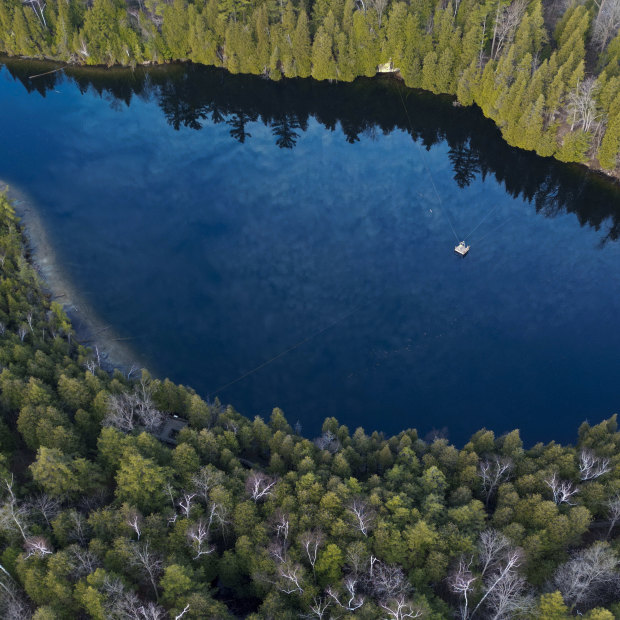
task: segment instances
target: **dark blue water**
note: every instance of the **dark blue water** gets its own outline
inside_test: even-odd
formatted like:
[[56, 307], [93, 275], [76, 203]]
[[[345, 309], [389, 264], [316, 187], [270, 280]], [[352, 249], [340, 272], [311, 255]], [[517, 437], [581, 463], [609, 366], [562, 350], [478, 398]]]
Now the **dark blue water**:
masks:
[[[344, 424], [391, 432], [415, 426], [423, 433], [446, 427], [450, 439], [460, 443], [483, 425], [499, 433], [518, 427], [527, 441], [572, 439], [584, 418], [596, 423], [616, 411], [619, 403], [620, 349], [620, 248], [618, 243], [620, 195], [613, 185], [587, 172], [510, 149], [478, 112], [453, 108], [449, 101], [405, 91], [395, 81], [358, 81], [352, 85], [276, 84], [195, 67], [134, 73], [76, 72], [29, 80], [33, 67], [13, 62], [0, 71], [0, 178], [27, 191], [37, 205], [64, 266], [99, 315], [130, 341], [154, 373], [194, 387], [200, 394], [231, 403], [246, 416], [265, 415], [278, 405], [311, 436], [326, 416], [335, 416]], [[473, 249], [465, 259], [455, 256], [453, 226], [459, 239], [477, 227], [468, 239]], [[404, 115], [402, 93], [413, 127]]]

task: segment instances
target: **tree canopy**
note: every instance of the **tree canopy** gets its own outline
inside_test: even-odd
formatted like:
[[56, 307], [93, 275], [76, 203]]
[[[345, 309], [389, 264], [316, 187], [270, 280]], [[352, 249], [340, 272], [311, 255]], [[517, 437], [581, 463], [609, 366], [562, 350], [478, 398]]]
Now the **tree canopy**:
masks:
[[[138, 378], [100, 368], [97, 357], [78, 343], [62, 308], [47, 298], [29, 262], [19, 224], [5, 196], [0, 199], [0, 614], [6, 619], [135, 618], [396, 618], [503, 618], [558, 619], [580, 614], [591, 620], [618, 618], [620, 585], [620, 434], [615, 416], [594, 426], [583, 423], [574, 445], [542, 444], [524, 446], [517, 431], [498, 437], [483, 428], [461, 449], [442, 439], [423, 441], [413, 429], [391, 437], [342, 426], [333, 417], [324, 421], [321, 435], [312, 441], [294, 431], [278, 408], [268, 420], [247, 418], [216, 400], [208, 403], [190, 389], [151, 377], [146, 371]], [[172, 442], [161, 442], [161, 428], [173, 414], [188, 422]]]

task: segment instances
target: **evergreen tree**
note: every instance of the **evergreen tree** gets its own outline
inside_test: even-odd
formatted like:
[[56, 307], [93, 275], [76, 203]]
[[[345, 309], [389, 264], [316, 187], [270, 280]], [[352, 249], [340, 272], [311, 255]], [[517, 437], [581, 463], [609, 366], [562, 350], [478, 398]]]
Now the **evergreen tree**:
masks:
[[605, 133], [602, 140], [597, 156], [601, 166], [610, 171], [616, 169], [618, 165], [618, 160], [620, 153], [620, 99], [618, 99], [611, 115], [609, 116]]
[[266, 5], [262, 4], [259, 8], [254, 11], [252, 18], [256, 40], [256, 64], [259, 73], [267, 73], [270, 67], [271, 53], [271, 42], [269, 22]]
[[292, 50], [297, 76], [304, 78], [310, 76], [312, 68], [312, 57], [313, 49], [310, 42], [310, 38], [308, 20], [306, 12], [303, 9], [299, 14], [296, 27], [292, 39]]
[[318, 80], [333, 80], [337, 79], [336, 63], [333, 55], [332, 46], [332, 38], [326, 31], [323, 26], [320, 26], [316, 34], [312, 48], [312, 77]]
[[188, 57], [190, 52], [188, 33], [189, 29], [189, 14], [185, 0], [175, 0], [170, 4], [165, 7], [163, 14], [162, 36], [169, 51], [170, 58], [179, 59], [184, 59]]

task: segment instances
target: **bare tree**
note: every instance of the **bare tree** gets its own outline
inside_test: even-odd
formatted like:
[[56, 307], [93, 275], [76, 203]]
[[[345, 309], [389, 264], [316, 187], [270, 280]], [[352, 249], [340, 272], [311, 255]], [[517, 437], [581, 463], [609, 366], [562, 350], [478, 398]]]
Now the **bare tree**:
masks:
[[607, 501], [608, 512], [609, 520], [609, 528], [607, 534], [608, 539], [615, 526], [620, 518], [620, 494], [616, 494], [616, 495]]
[[157, 586], [157, 577], [162, 573], [163, 564], [159, 556], [150, 550], [149, 541], [142, 543], [132, 543], [130, 547], [130, 563], [134, 566], [148, 578], [152, 586], [156, 599], [159, 600], [159, 596]]
[[26, 554], [25, 559], [35, 556], [38, 557], [44, 557], [53, 553], [51, 547], [46, 539], [41, 536], [37, 536], [35, 537], [30, 537], [25, 540], [24, 546]]
[[103, 421], [104, 426], [113, 426], [124, 432], [131, 432], [138, 424], [142, 426], [149, 432], [157, 432], [161, 427], [164, 421], [164, 416], [154, 405], [152, 398], [153, 385], [143, 379], [134, 389], [133, 393], [123, 393], [110, 396], [108, 403], [108, 411]]
[[253, 471], [249, 475], [246, 481], [246, 491], [256, 503], [263, 501], [272, 494], [272, 490], [278, 480], [260, 472]]
[[[533, 606], [533, 599], [527, 589], [527, 583], [519, 570], [523, 562], [523, 554], [520, 549], [512, 547], [505, 536], [492, 528], [481, 533], [478, 543], [478, 560], [480, 577], [475, 576], [472, 569], [473, 557], [461, 556], [458, 565], [448, 578], [448, 587], [460, 598], [459, 617], [463, 620], [467, 620], [481, 614], [490, 619], [497, 620], [507, 620], [514, 617], [516, 613], [526, 612]], [[469, 596], [474, 592], [474, 583], [481, 578], [481, 598], [471, 611]]]
[[141, 536], [141, 530], [142, 518], [139, 512], [135, 508], [130, 508], [126, 516], [126, 523], [136, 534], [138, 542]]
[[182, 514], [184, 518], [189, 519], [190, 515], [193, 504], [193, 500], [196, 496], [196, 493], [190, 493], [184, 492], [183, 495], [177, 504], [180, 509]]
[[369, 562], [368, 552], [365, 544], [360, 541], [355, 541], [347, 546], [346, 555], [346, 561], [348, 566], [353, 574], [360, 574], [364, 573]]
[[386, 619], [401, 620], [417, 618], [421, 618], [423, 615], [423, 611], [419, 608], [415, 606], [402, 595], [401, 595], [387, 602], [379, 602], [379, 606], [388, 614]]
[[193, 476], [192, 481], [193, 488], [198, 498], [206, 504], [209, 502], [210, 492], [212, 488], [223, 483], [224, 479], [224, 473], [209, 464], [199, 470], [197, 474]]
[[90, 359], [86, 361], [84, 365], [87, 370], [94, 376], [97, 365], [94, 359]]
[[478, 474], [482, 482], [482, 486], [484, 493], [487, 506], [492, 496], [497, 490], [501, 483], [508, 479], [513, 468], [513, 464], [511, 460], [504, 457], [495, 456], [482, 460], [479, 465]]
[[365, 536], [373, 529], [375, 521], [375, 513], [365, 500], [357, 497], [348, 504], [347, 509], [352, 518], [353, 525]]
[[198, 560], [201, 556], [211, 554], [215, 549], [214, 547], [209, 545], [211, 522], [211, 520], [207, 521], [200, 518], [198, 522], [188, 529], [187, 536], [195, 554], [193, 559]]
[[12, 473], [10, 477], [2, 479], [2, 486], [7, 492], [7, 498], [0, 507], [0, 528], [11, 530], [17, 528], [25, 542], [27, 538], [27, 518], [29, 513], [26, 507], [18, 501], [14, 491], [14, 478]]
[[382, 17], [389, 3], [389, 0], [368, 0], [368, 5], [375, 10], [377, 14], [378, 22], [378, 27], [381, 29]]
[[133, 403], [133, 398], [128, 393], [122, 393], [117, 395], [112, 395], [108, 400], [108, 411], [103, 420], [102, 424], [105, 426], [112, 426], [123, 432], [130, 432], [134, 429], [136, 424]]
[[524, 577], [515, 571], [510, 571], [501, 579], [497, 583], [493, 589], [489, 591], [486, 606], [489, 612], [489, 617], [493, 620], [509, 620], [513, 618], [518, 614], [525, 615], [534, 608], [534, 599], [526, 590], [526, 581]]
[[544, 481], [551, 490], [553, 495], [554, 502], [558, 505], [565, 503], [569, 505], [576, 505], [571, 500], [572, 496], [579, 492], [579, 489], [574, 486], [570, 481], [561, 481], [555, 471], [550, 477], [546, 477]]
[[617, 33], [620, 26], [620, 0], [595, 0], [598, 11], [593, 23], [592, 38], [592, 42], [599, 53], [603, 52], [609, 42]]
[[333, 454], [337, 452], [341, 447], [340, 441], [337, 438], [333, 432], [328, 430], [326, 431], [319, 437], [314, 440], [315, 445], [321, 450], [326, 450]]
[[411, 588], [402, 568], [396, 565], [383, 563], [385, 562], [377, 561], [373, 563], [372, 573], [369, 576], [369, 587], [376, 599], [388, 601], [399, 597], [406, 594]]
[[309, 606], [310, 612], [301, 617], [308, 619], [312, 619], [323, 620], [327, 618], [327, 611], [330, 605], [330, 603], [328, 599], [324, 597], [319, 597], [315, 596]]
[[5, 620], [29, 620], [32, 616], [32, 612], [22, 593], [15, 582], [2, 566], [2, 574], [0, 574], [0, 616]]
[[117, 578], [111, 578], [106, 575], [101, 588], [104, 596], [104, 605], [107, 618], [115, 620], [124, 620], [128, 619], [137, 620], [143, 620], [144, 618], [140, 611], [142, 604], [140, 600], [134, 592], [126, 590], [125, 585]]
[[275, 532], [277, 539], [281, 541], [285, 545], [287, 546], [290, 527], [290, 520], [288, 515], [278, 510], [275, 516], [274, 527]]
[[561, 592], [565, 602], [570, 606], [571, 611], [581, 611], [597, 605], [603, 604], [611, 598], [616, 598], [620, 592], [620, 574], [618, 570], [620, 563], [618, 557], [607, 543], [597, 542], [590, 547], [576, 552], [570, 560], [558, 568], [552, 581], [552, 585]]
[[75, 579], [79, 579], [93, 573], [101, 564], [98, 557], [88, 549], [84, 549], [76, 545], [72, 545], [66, 549], [70, 553], [74, 566], [72, 574]]
[[116, 620], [165, 620], [168, 616], [165, 610], [156, 603], [150, 602], [143, 603], [133, 592], [125, 591], [119, 598], [115, 600], [109, 612], [109, 618]]
[[353, 612], [360, 608], [364, 605], [366, 599], [359, 591], [363, 585], [357, 577], [353, 575], [349, 575], [343, 582], [343, 592], [337, 591], [333, 586], [329, 586], [326, 590], [326, 594], [341, 608], [349, 612]]
[[502, 0], [498, 0], [491, 50], [491, 57], [497, 60], [503, 49], [509, 47], [513, 40], [516, 31], [527, 9], [527, 0], [515, 0], [507, 5], [503, 5]]
[[587, 481], [595, 479], [611, 471], [610, 459], [597, 456], [591, 451], [587, 449], [583, 449], [580, 453], [579, 460], [579, 468], [580, 476], [582, 481]]
[[582, 129], [587, 132], [592, 128], [593, 123], [601, 117], [598, 107], [596, 96], [599, 89], [599, 85], [595, 78], [589, 77], [577, 85], [576, 89], [568, 94], [568, 112], [571, 117], [571, 132], [577, 125], [581, 125]]
[[68, 533], [69, 540], [75, 541], [83, 546], [87, 544], [90, 532], [90, 527], [82, 513], [76, 510], [71, 510], [68, 514], [68, 518], [71, 524], [71, 527]]
[[134, 394], [136, 413], [141, 424], [145, 427], [148, 432], [153, 432], [159, 430], [164, 420], [164, 415], [156, 408], [152, 399], [153, 388], [153, 384], [147, 381], [143, 378], [138, 384]]
[[302, 566], [298, 564], [288, 562], [284, 562], [279, 565], [277, 569], [277, 574], [279, 578], [275, 586], [282, 592], [286, 594], [292, 594], [294, 593], [303, 594], [304, 590], [302, 586], [303, 572]]
[[314, 530], [312, 531], [306, 531], [300, 536], [299, 541], [305, 554], [311, 566], [314, 573], [319, 550], [324, 545], [325, 537], [320, 530]]
[[45, 18], [44, 11], [46, 7], [46, 3], [39, 0], [22, 0], [23, 4], [31, 7], [35, 15], [43, 27], [47, 30], [47, 26]]
[[28, 332], [27, 327], [24, 325], [20, 325], [18, 329], [18, 334], [21, 342], [23, 342]]
[[190, 604], [187, 604], [183, 610], [178, 614], [176, 615], [174, 620], [180, 620], [190, 609]]
[[[516, 587], [512, 585], [515, 581], [514, 577], [523, 561], [523, 555], [520, 549], [513, 548], [506, 551], [503, 561], [499, 562], [484, 580], [484, 593], [477, 605], [472, 611], [471, 616], [474, 616], [478, 610], [484, 607], [488, 608], [491, 613], [491, 617], [496, 617], [495, 614], [509, 607], [512, 603], [514, 599], [520, 599], [523, 593]], [[505, 616], [497, 616], [497, 620]], [[496, 606], [501, 605], [501, 610]], [[517, 584], [522, 583], [517, 580]]]
[[500, 532], [494, 529], [487, 529], [481, 533], [477, 544], [479, 560], [481, 567], [481, 573], [484, 577], [487, 574], [488, 570], [496, 566], [504, 556], [511, 548], [510, 542], [506, 536]]
[[165, 610], [162, 607], [150, 601], [140, 607], [138, 610], [140, 617], [146, 620], [165, 620], [168, 616]]
[[475, 582], [477, 578], [472, 573], [471, 568], [473, 561], [473, 557], [466, 558], [462, 556], [457, 567], [448, 577], [448, 584], [451, 591], [458, 596], [461, 601], [459, 612], [459, 617], [463, 620], [469, 619], [469, 594], [473, 592]]

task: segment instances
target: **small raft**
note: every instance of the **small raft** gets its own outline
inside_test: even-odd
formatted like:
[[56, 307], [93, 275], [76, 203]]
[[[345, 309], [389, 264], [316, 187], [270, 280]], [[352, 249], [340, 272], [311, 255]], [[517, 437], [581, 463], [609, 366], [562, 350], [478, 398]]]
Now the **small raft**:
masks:
[[464, 257], [469, 251], [470, 250], [470, 246], [465, 244], [465, 241], [462, 241], [454, 248], [456, 253]]

